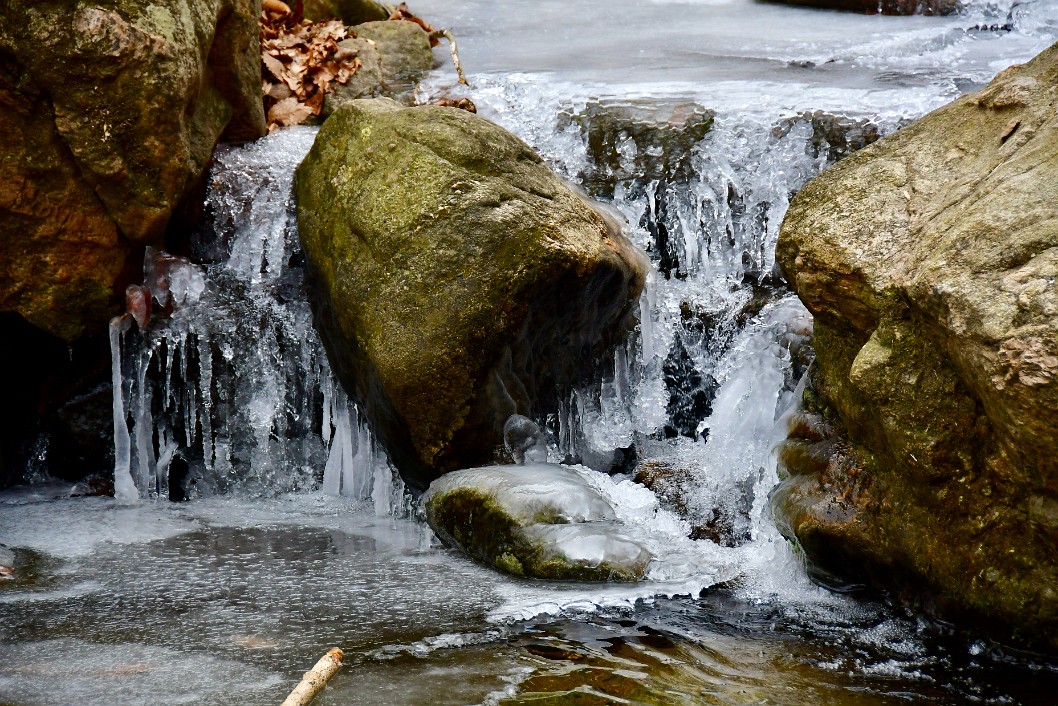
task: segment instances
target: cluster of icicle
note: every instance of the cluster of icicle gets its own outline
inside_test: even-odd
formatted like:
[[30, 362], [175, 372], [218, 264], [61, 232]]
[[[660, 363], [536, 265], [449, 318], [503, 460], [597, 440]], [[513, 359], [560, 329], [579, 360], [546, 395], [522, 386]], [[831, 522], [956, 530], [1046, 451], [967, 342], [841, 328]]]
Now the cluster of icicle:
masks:
[[[248, 146], [222, 150], [211, 175], [212, 264], [201, 267], [156, 253], [147, 259], [145, 288], [138, 296], [161, 305], [164, 316], [131, 330], [131, 314], [115, 320], [111, 332], [114, 351], [116, 480], [119, 496], [167, 497], [173, 459], [185, 461], [192, 494], [211, 494], [238, 488], [263, 494], [320, 487], [327, 493], [372, 500], [380, 513], [402, 506], [403, 490], [363, 418], [335, 382], [314, 329], [297, 267], [287, 267], [298, 247], [290, 200], [293, 171], [315, 138], [313, 129], [294, 127]], [[808, 334], [807, 314], [793, 299], [772, 296], [772, 303], [745, 316], [756, 286], [774, 276], [774, 242], [791, 194], [828, 163], [826, 156], [812, 146], [812, 125], [795, 121], [777, 133], [774, 117], [718, 116], [714, 127], [693, 150], [691, 179], [644, 183], [618, 182], [610, 205], [628, 220], [630, 237], [642, 246], [657, 248], [650, 235], [662, 226], [679, 267], [668, 276], [651, 272], [641, 303], [639, 335], [613, 352], [611, 371], [599, 384], [572, 391], [548, 420], [557, 461], [567, 458], [604, 465], [615, 449], [636, 446], [640, 452], [697, 469], [702, 478], [701, 505], [759, 503], [747, 488], [764, 482], [769, 430], [796, 382], [795, 352]], [[658, 439], [668, 417], [669, 386], [664, 366], [678, 343], [698, 370], [718, 384], [711, 416], [700, 421], [700, 438]], [[568, 150], [569, 132], [546, 137], [538, 147], [548, 157], [551, 139], [564, 149], [559, 169], [573, 175], [592, 169], [583, 148]], [[170, 288], [188, 290], [166, 306], [153, 258], [165, 260]], [[617, 145], [632, 171], [635, 158], [631, 145]], [[532, 125], [507, 125], [533, 138]]]
[[[609, 373], [600, 382], [573, 391], [549, 422], [556, 459], [571, 458], [602, 468], [613, 458], [611, 449], [634, 447], [640, 461], [650, 459], [677, 471], [687, 471], [695, 479], [685, 493], [687, 511], [703, 520], [726, 518], [732, 533], [750, 540], [766, 505], [767, 490], [777, 482], [771, 452], [778, 432], [776, 422], [795, 397], [795, 389], [810, 354], [811, 317], [797, 299], [784, 291], [773, 260], [778, 231], [792, 194], [833, 160], [826, 142], [820, 142], [809, 119], [789, 114], [717, 114], [712, 130], [692, 149], [690, 175], [646, 181], [635, 179], [636, 145], [629, 136], [618, 136], [615, 152], [621, 156], [620, 173], [634, 176], [618, 180], [608, 206], [622, 214], [632, 240], [658, 258], [657, 232], [665, 231], [671, 272], [651, 272], [640, 305], [640, 335], [615, 351]], [[587, 154], [587, 138], [575, 121], [563, 131], [544, 136], [532, 125], [521, 125], [514, 106], [549, 102], [521, 95], [549, 89], [527, 82], [492, 93], [495, 105], [479, 101], [487, 113], [491, 107], [506, 126], [529, 140], [571, 180], [597, 169]], [[680, 347], [701, 376], [715, 382], [711, 411], [698, 424], [697, 435], [666, 438], [663, 430], [671, 421], [668, 407], [673, 380], [666, 378], [666, 364]], [[539, 111], [578, 112], [560, 97]]]
[[[214, 231], [208, 243], [215, 261], [204, 266], [149, 248], [145, 261], [143, 286], [130, 287], [127, 298], [129, 312], [112, 320], [110, 332], [114, 397], [115, 488], [118, 498], [167, 498], [177, 482], [183, 497], [233, 492], [264, 494], [320, 488], [326, 493], [374, 502], [376, 513], [388, 514], [404, 508], [404, 490], [365, 421], [332, 376], [301, 288], [301, 270], [287, 265], [298, 253], [290, 199], [293, 171], [315, 138], [312, 129], [285, 130], [251, 145], [221, 149], [212, 170], [208, 200]], [[178, 458], [181, 477], [170, 482]]]
[[[669, 277], [651, 271], [640, 304], [639, 337], [614, 353], [612, 372], [597, 385], [574, 392], [560, 410], [556, 426], [560, 453], [591, 454], [591, 450], [630, 446], [664, 426], [668, 419], [664, 363], [676, 345], [682, 345], [698, 370], [722, 385], [740, 359], [730, 361], [730, 352], [742, 350], [744, 337], [759, 337], [761, 330], [771, 331], [772, 341], [784, 341], [785, 331], [777, 331], [776, 310], [787, 314], [790, 328], [804, 333], [804, 310], [775, 296], [772, 306], [746, 317], [760, 282], [776, 292], [774, 253], [779, 227], [793, 193], [828, 164], [827, 154], [813, 145], [812, 124], [795, 120], [779, 134], [773, 118], [718, 116], [714, 129], [693, 149], [694, 176], [686, 183], [654, 181], [636, 185], [618, 181], [611, 204], [629, 224], [628, 232], [634, 242], [649, 250], [657, 249], [650, 232], [665, 229], [679, 266]], [[781, 388], [793, 390], [788, 340], [774, 364], [784, 372]], [[617, 147], [628, 163], [626, 172], [634, 168], [634, 151]], [[582, 154], [583, 162], [564, 165], [574, 173], [590, 168]], [[700, 426], [702, 431], [714, 427], [718, 421], [705, 419]]]

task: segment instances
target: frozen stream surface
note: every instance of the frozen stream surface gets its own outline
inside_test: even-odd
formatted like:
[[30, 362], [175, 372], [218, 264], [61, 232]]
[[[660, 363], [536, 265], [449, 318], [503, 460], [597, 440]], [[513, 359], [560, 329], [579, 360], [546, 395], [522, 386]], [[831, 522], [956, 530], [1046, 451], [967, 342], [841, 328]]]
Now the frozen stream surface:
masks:
[[[1037, 53], [1058, 39], [1058, 1], [970, 0], [952, 17], [871, 17], [744, 0], [417, 1], [411, 9], [456, 34], [472, 87], [458, 87], [447, 64], [426, 79], [416, 100], [467, 94], [482, 113], [527, 140], [563, 176], [613, 208], [654, 263], [635, 338], [614, 353], [603, 378], [571, 392], [559, 409], [540, 411], [550, 439], [549, 460], [577, 462], [579, 473], [609, 500], [621, 520], [649, 533], [657, 564], [638, 585], [557, 584], [508, 578], [442, 548], [420, 520], [357, 409], [335, 384], [311, 324], [289, 194], [292, 171], [314, 140], [314, 128], [286, 129], [246, 147], [221, 147], [211, 172], [207, 226], [191, 235], [195, 265], [153, 254], [150, 271], [167, 270], [175, 313], [141, 334], [124, 319], [112, 324], [117, 499], [67, 497], [70, 488], [45, 482], [0, 493], [0, 543], [15, 549], [17, 579], [0, 582], [0, 704], [278, 704], [304, 671], [331, 645], [345, 648], [348, 663], [319, 701], [324, 704], [608, 703], [833, 704], [941, 703], [1050, 704], [1058, 690], [1058, 666], [1012, 653], [861, 597], [816, 588], [766, 516], [767, 494], [776, 481], [771, 449], [811, 356], [811, 317], [786, 290], [774, 265], [774, 242], [791, 195], [827, 165]], [[674, 478], [680, 498], [661, 499], [631, 479], [638, 463]]]

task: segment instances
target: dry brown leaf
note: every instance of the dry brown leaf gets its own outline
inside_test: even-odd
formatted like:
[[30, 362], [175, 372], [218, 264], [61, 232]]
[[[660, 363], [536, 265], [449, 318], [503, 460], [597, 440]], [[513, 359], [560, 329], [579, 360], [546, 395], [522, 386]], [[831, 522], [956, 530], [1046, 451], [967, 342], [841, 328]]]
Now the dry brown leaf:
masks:
[[262, 61], [265, 67], [272, 76], [279, 80], [283, 80], [283, 76], [285, 75], [285, 66], [275, 57], [267, 53], [262, 53]]
[[262, 9], [267, 12], [285, 15], [292, 15], [290, 7], [280, 0], [262, 0]]
[[268, 114], [268, 121], [270, 125], [290, 126], [302, 123], [310, 116], [314, 114], [313, 107], [303, 103], [299, 102], [297, 98], [292, 96], [279, 101], [272, 106]]
[[473, 113], [477, 113], [476, 105], [468, 98], [462, 97], [464, 98], [443, 98], [433, 104], [442, 107], [453, 107]]
[[[261, 52], [263, 68], [262, 92], [270, 126], [297, 124], [321, 111], [325, 93], [335, 83], [345, 83], [362, 67], [356, 52], [340, 48], [337, 43], [350, 34], [347, 29], [338, 19], [317, 23], [300, 19], [301, 4], [298, 0], [292, 10], [287, 6], [266, 5], [261, 17]], [[301, 104], [302, 108], [295, 108], [293, 104]]]
[[275, 84], [268, 84], [264, 91], [264, 95], [276, 101], [279, 101], [292, 96], [293, 94], [285, 84], [281, 83]]
[[407, 3], [402, 2], [392, 12], [388, 20], [397, 20], [410, 21], [419, 25], [426, 33], [430, 35], [430, 41], [431, 47], [439, 45], [439, 40], [432, 35], [434, 28], [419, 17], [410, 12]]

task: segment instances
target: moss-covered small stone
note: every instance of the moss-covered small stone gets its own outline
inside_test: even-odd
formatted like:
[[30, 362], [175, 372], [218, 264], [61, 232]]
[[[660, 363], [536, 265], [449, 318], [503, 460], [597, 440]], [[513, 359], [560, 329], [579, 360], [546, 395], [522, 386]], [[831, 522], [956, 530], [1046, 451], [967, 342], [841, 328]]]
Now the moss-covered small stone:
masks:
[[610, 504], [571, 469], [542, 463], [522, 466], [497, 466], [455, 471], [433, 482], [422, 500], [428, 521], [442, 541], [463, 551], [474, 559], [512, 575], [559, 580], [602, 581], [633, 581], [644, 577], [652, 556], [646, 548], [624, 534]]

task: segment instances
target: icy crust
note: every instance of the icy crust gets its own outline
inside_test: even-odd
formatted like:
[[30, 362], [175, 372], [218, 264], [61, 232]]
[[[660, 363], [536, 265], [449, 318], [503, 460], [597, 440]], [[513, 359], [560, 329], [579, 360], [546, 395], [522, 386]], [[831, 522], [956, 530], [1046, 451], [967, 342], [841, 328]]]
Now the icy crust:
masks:
[[561, 466], [542, 464], [496, 466], [458, 471], [434, 481], [422, 500], [430, 525], [446, 544], [457, 547], [475, 559], [512, 575], [561, 580], [604, 581], [633, 581], [643, 577], [653, 557], [649, 551], [624, 533], [611, 505], [576, 473]]
[[[446, 544], [457, 547], [479, 561], [516, 576], [570, 580], [638, 580], [646, 582], [630, 599], [698, 592], [707, 587], [736, 577], [740, 554], [710, 542], [689, 540], [691, 528], [686, 521], [661, 506], [652, 491], [627, 479], [615, 478], [581, 466], [533, 464], [524, 466], [498, 466], [464, 470], [449, 474], [434, 482], [422, 500], [429, 523]], [[558, 588], [552, 596], [527, 597], [530, 604], [541, 599], [543, 612], [595, 602], [595, 591], [569, 592]], [[535, 610], [524, 604], [516, 610]]]
[[496, 466], [456, 471], [445, 475], [432, 483], [423, 500], [426, 507], [434, 499], [462, 488], [471, 487], [501, 506], [511, 519], [521, 525], [593, 522], [616, 519], [614, 509], [582, 478], [565, 467], [547, 464], [528, 464], [520, 466]]

